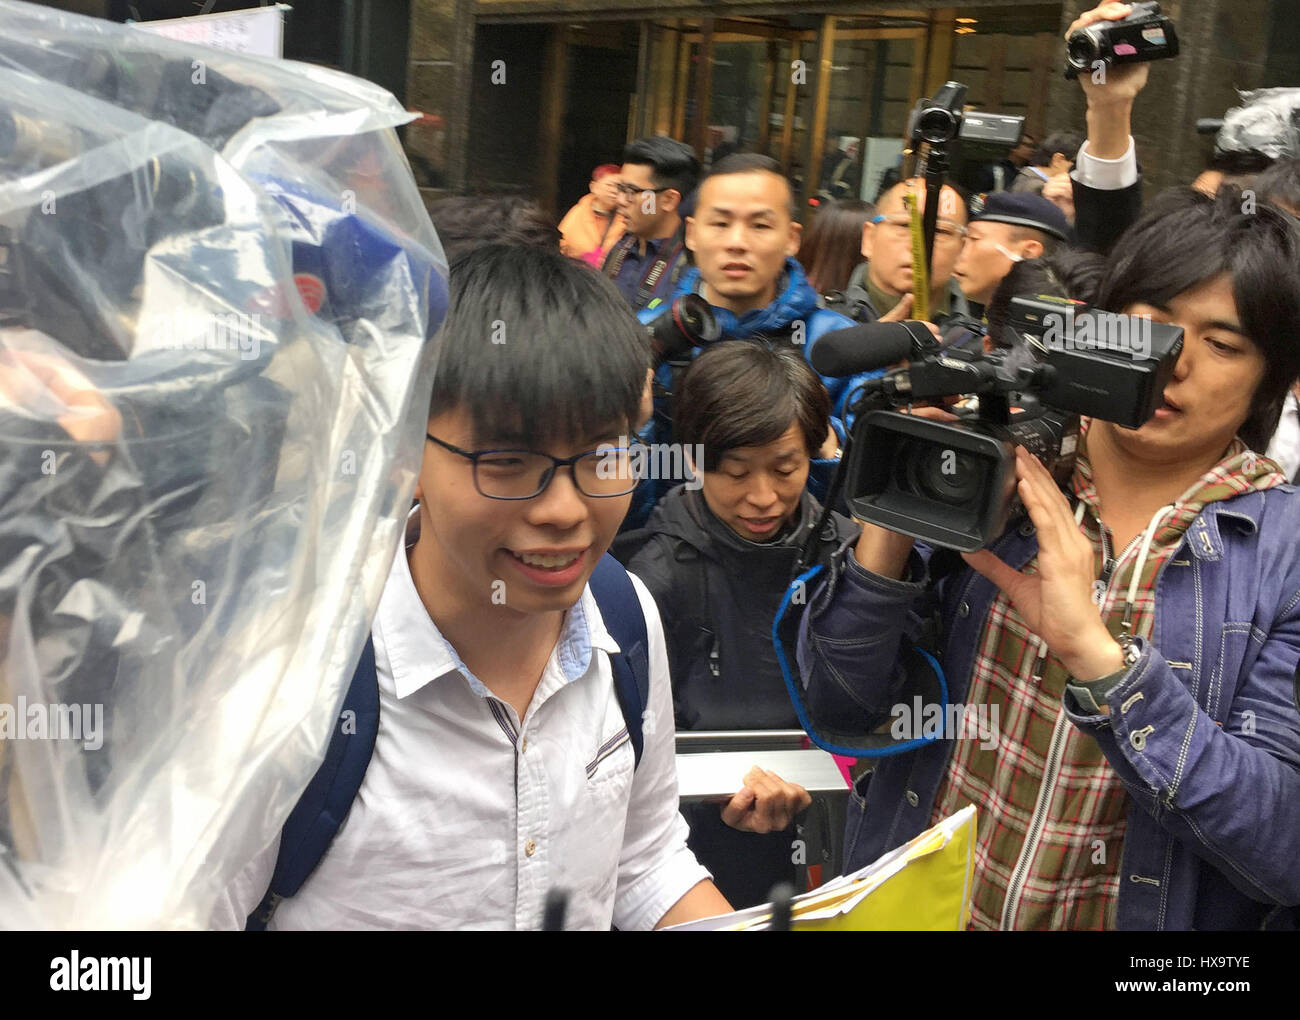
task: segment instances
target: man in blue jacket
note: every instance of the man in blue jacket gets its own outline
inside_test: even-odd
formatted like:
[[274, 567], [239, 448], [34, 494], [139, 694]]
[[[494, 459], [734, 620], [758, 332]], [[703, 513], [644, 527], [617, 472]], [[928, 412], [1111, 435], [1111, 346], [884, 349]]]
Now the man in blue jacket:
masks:
[[[726, 158], [715, 165], [700, 187], [693, 216], [687, 217], [685, 243], [694, 256], [695, 267], [684, 274], [673, 297], [695, 292], [710, 302], [724, 339], [757, 339], [794, 344], [806, 353], [824, 333], [854, 325], [851, 319], [819, 306], [818, 296], [795, 257], [799, 249], [801, 226], [795, 219], [795, 198], [788, 182], [775, 160], [758, 154], [740, 153]], [[825, 378], [837, 415], [851, 380]], [[653, 321], [655, 307], [642, 312], [642, 321]]]
[[[674, 300], [688, 294], [700, 295], [710, 304], [721, 331], [720, 340], [754, 340], [793, 345], [807, 356], [813, 344], [826, 333], [855, 325], [851, 319], [819, 306], [818, 296], [794, 255], [799, 249], [801, 226], [795, 219], [795, 197], [777, 162], [760, 154], [738, 153], [717, 162], [698, 190], [694, 215], [686, 219], [685, 245], [692, 252], [696, 266], [684, 273], [670, 298], [652, 300], [637, 316], [647, 326], [668, 312]], [[844, 408], [854, 388], [876, 372], [845, 379], [821, 377], [832, 399], [832, 430], [812, 466], [808, 490], [822, 499], [839, 458], [839, 447], [844, 437]], [[648, 442], [671, 442], [671, 397], [675, 373], [671, 365], [661, 365], [656, 374], [657, 391], [654, 417], [640, 435]], [[641, 484], [624, 525], [625, 532], [640, 528], [671, 483], [660, 480]]]

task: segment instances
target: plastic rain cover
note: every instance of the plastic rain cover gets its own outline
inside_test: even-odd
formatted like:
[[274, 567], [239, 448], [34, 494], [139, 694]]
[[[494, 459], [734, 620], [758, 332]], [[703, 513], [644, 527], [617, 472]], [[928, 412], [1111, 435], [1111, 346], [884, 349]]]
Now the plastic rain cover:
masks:
[[1300, 88], [1280, 87], [1238, 92], [1242, 105], [1228, 110], [1216, 139], [1216, 148], [1221, 152], [1240, 152], [1257, 151], [1272, 159], [1300, 158]]
[[203, 928], [229, 880], [274, 838], [321, 758], [400, 538], [418, 467], [433, 361], [430, 341], [446, 310], [445, 260], [392, 128], [411, 119], [388, 92], [323, 67], [229, 54], [26, 4], [0, 1], [0, 926], [15, 928]]

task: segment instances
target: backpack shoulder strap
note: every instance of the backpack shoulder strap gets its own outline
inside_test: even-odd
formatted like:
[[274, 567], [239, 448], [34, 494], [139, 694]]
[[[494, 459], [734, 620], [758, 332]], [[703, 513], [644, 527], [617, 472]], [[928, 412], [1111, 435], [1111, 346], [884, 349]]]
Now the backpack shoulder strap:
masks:
[[273, 878], [259, 906], [248, 918], [245, 931], [263, 931], [281, 900], [296, 894], [327, 852], [353, 803], [374, 750], [379, 721], [379, 693], [374, 647], [368, 635], [323, 761], [284, 824]]
[[589, 583], [600, 610], [606, 628], [620, 647], [620, 653], [610, 656], [616, 694], [622, 710], [634, 751], [635, 762], [639, 766], [644, 746], [643, 717], [648, 704], [649, 686], [648, 638], [645, 617], [635, 588], [625, 569], [607, 552], [598, 563]]

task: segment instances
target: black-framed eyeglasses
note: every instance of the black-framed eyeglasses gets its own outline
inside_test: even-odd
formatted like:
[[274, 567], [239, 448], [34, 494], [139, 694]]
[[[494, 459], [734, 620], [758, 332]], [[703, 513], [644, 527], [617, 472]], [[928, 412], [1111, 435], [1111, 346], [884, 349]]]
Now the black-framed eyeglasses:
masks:
[[643, 187], [632, 185], [625, 183], [621, 183], [616, 187], [620, 194], [629, 197], [633, 197], [648, 192], [657, 194], [669, 190], [674, 190], [673, 186], [665, 186], [656, 188], [652, 187]]
[[522, 500], [534, 498], [544, 492], [560, 468], [569, 466], [576, 487], [585, 497], [604, 498], [625, 495], [634, 491], [639, 480], [639, 458], [632, 453], [635, 446], [644, 445], [633, 435], [628, 446], [603, 446], [568, 458], [558, 458], [534, 450], [506, 449], [471, 452], [463, 450], [426, 432], [426, 438], [447, 450], [471, 461], [475, 486], [478, 492], [486, 498], [509, 500]]

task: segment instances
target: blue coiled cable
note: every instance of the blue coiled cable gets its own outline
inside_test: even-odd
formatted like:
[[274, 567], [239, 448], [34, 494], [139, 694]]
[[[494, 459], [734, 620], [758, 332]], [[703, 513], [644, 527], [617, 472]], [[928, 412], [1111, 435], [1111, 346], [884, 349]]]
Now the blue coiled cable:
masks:
[[[851, 757], [877, 758], [909, 752], [937, 739], [939, 734], [911, 739], [891, 746], [871, 749], [855, 748], [832, 744], [820, 736], [812, 725], [797, 684], [789, 667], [784, 647], [779, 635], [779, 627], [796, 592], [807, 591], [808, 583], [823, 570], [823, 564], [817, 564], [792, 581], [782, 599], [772, 626], [772, 640], [787, 691], [796, 712], [799, 723], [816, 746], [831, 753]], [[923, 656], [934, 671], [939, 684], [942, 710], [941, 718], [948, 718], [948, 692], [945, 675], [938, 661], [929, 653], [918, 646], [914, 649]]]

